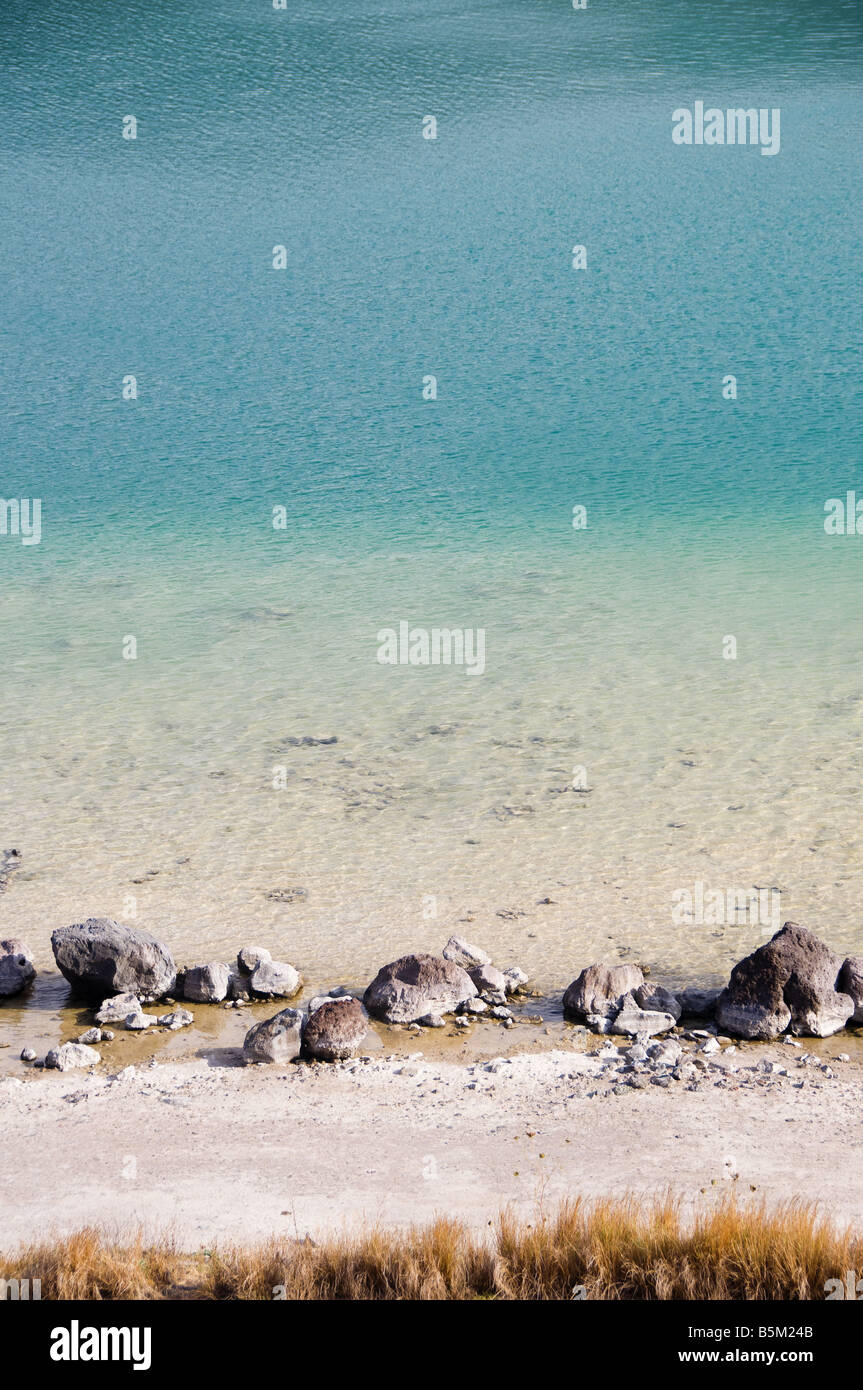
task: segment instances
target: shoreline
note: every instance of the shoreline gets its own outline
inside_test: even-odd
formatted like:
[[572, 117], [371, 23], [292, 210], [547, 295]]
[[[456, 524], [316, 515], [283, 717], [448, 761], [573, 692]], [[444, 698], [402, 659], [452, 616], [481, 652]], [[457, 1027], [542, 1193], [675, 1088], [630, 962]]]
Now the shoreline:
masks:
[[[652, 1196], [672, 1190], [690, 1212], [727, 1190], [773, 1202], [802, 1197], [843, 1223], [863, 1223], [863, 1183], [849, 1184], [849, 1174], [862, 1172], [858, 1100], [863, 1068], [857, 1061], [833, 1062], [828, 1077], [818, 1064], [798, 1065], [787, 1044], [757, 1044], [748, 1055], [709, 1057], [692, 1087], [626, 1083], [626, 1075], [594, 1053], [572, 1048], [465, 1065], [417, 1056], [243, 1068], [195, 1062], [157, 1064], [111, 1073], [47, 1073], [38, 1087], [11, 1077], [0, 1081], [0, 1119], [5, 1133], [0, 1176], [11, 1199], [4, 1220], [3, 1247], [90, 1225], [157, 1238], [169, 1234], [189, 1249], [208, 1242], [336, 1233], [371, 1222], [400, 1228], [444, 1213], [480, 1230], [506, 1205], [523, 1216], [565, 1197]], [[764, 1062], [786, 1069], [784, 1075], [763, 1070]]]

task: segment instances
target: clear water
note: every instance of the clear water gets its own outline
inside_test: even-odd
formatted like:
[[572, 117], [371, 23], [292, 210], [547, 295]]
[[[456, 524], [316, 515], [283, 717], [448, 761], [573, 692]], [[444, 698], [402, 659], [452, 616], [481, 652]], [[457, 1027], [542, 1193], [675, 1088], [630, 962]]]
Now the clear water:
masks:
[[[50, 929], [98, 913], [136, 921], [168, 939], [182, 960], [218, 957], [251, 940], [273, 947], [321, 983], [361, 983], [385, 960], [463, 931], [555, 990], [599, 954], [649, 960], [656, 976], [710, 982], [764, 937], [756, 926], [673, 922], [675, 889], [780, 886], [783, 916], [809, 922], [839, 950], [860, 949], [863, 537], [825, 535], [823, 504], [861, 481], [860, 234], [861, 23], [858, 4], [788, 0], [593, 0], [583, 13], [558, 0], [353, 0], [338, 7], [300, 0], [278, 13], [264, 0], [126, 0], [123, 5], [6, 0], [0, 26], [0, 222], [5, 274], [0, 383], [5, 433], [3, 496], [42, 498], [42, 544], [0, 536], [1, 843], [21, 850], [22, 866], [0, 898], [2, 935], [21, 934], [48, 966]], [[674, 146], [670, 112], [695, 102], [781, 108], [781, 151]], [[486, 673], [379, 665], [377, 632], [400, 623], [486, 630]], [[573, 244], [587, 246], [588, 269], [571, 269]], [[137, 141], [120, 138], [127, 113], [139, 119]], [[424, 115], [438, 116], [438, 140], [422, 139]], [[738, 376], [738, 400], [722, 399], [725, 374]], [[138, 376], [139, 399], [120, 396], [126, 374]], [[422, 400], [425, 375], [438, 376], [438, 399]], [[287, 270], [272, 270], [274, 245], [288, 248]], [[588, 507], [587, 530], [570, 525], [576, 504]]]

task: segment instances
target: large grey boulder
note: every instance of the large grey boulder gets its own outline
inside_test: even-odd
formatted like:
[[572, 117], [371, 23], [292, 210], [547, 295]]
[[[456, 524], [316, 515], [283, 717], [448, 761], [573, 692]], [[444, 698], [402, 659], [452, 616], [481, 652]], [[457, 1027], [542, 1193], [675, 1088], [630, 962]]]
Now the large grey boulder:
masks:
[[172, 992], [176, 979], [176, 968], [171, 954], [166, 947], [147, 932], [103, 917], [55, 930], [52, 934], [52, 947], [57, 965], [76, 992], [101, 999], [125, 991], [141, 996], [161, 997]]
[[97, 1064], [101, 1061], [100, 1054], [93, 1048], [84, 1044], [70, 1042], [48, 1052], [45, 1058], [45, 1067], [63, 1071], [91, 1066]]
[[453, 1012], [460, 1003], [476, 995], [477, 989], [464, 969], [453, 961], [440, 957], [419, 953], [405, 956], [383, 967], [365, 991], [364, 1002], [370, 1013], [386, 1022], [395, 1023], [413, 1022], [427, 1015], [437, 1015]]
[[772, 939], [739, 962], [732, 971], [729, 984], [719, 997], [715, 1018], [723, 1031], [745, 1038], [767, 1040], [777, 1037], [788, 1028], [794, 1035], [827, 1037], [842, 1029], [855, 1012], [855, 1002], [852, 996], [838, 989], [838, 979], [843, 966], [842, 960], [808, 929], [788, 921]]
[[187, 1001], [202, 1003], [215, 1003], [224, 1001], [228, 994], [231, 973], [227, 964], [219, 962], [210, 962], [205, 964], [193, 966], [186, 969], [183, 976], [183, 996]]
[[327, 1061], [343, 1060], [354, 1055], [368, 1032], [368, 1016], [360, 1000], [348, 997], [326, 999], [307, 1019], [303, 1033], [303, 1054], [309, 1058]]
[[292, 998], [301, 990], [303, 982], [300, 973], [291, 964], [262, 959], [254, 969], [249, 978], [250, 987], [253, 993], [265, 997], [275, 997]]
[[839, 991], [851, 997], [854, 1003], [854, 1012], [848, 1022], [863, 1023], [863, 956], [848, 957], [843, 963], [837, 983], [837, 987]]
[[442, 954], [443, 958], [454, 963], [467, 971], [477, 967], [491, 965], [491, 958], [485, 951], [457, 936], [453, 935], [449, 939], [443, 949]]
[[563, 997], [564, 1014], [584, 1021], [588, 1015], [610, 1018], [620, 1009], [623, 997], [644, 984], [644, 977], [640, 967], [632, 964], [622, 964], [613, 966], [600, 962], [586, 967], [567, 989]]
[[8, 997], [20, 993], [35, 977], [36, 972], [26, 947], [20, 940], [12, 938], [0, 941], [0, 996]]
[[302, 1036], [303, 1013], [287, 1007], [273, 1016], [254, 1025], [245, 1036], [243, 1047], [244, 1061], [251, 1063], [287, 1063], [300, 1055]]

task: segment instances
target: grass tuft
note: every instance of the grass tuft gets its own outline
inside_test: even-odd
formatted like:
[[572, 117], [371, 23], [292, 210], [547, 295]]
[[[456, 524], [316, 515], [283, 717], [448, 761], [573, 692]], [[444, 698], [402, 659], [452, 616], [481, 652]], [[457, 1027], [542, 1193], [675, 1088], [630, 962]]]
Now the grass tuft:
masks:
[[806, 1300], [824, 1298], [826, 1282], [852, 1269], [863, 1273], [863, 1240], [848, 1230], [839, 1230], [807, 1202], [791, 1201], [769, 1210], [763, 1203], [744, 1205], [731, 1195], [687, 1220], [671, 1196], [648, 1203], [632, 1198], [567, 1202], [532, 1223], [504, 1211], [486, 1239], [453, 1218], [443, 1218], [407, 1231], [374, 1227], [317, 1242], [273, 1239], [256, 1246], [232, 1245], [187, 1255], [169, 1240], [144, 1245], [140, 1235], [121, 1243], [92, 1227], [0, 1257], [0, 1279], [40, 1279], [42, 1299], [103, 1299], [312, 1300], [567, 1300], [582, 1293], [588, 1299]]

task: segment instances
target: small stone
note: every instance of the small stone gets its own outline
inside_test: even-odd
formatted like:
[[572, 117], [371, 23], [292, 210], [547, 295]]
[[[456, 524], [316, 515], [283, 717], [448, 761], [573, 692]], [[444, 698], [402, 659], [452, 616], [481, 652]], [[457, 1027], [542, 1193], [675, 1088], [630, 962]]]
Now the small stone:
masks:
[[190, 1011], [180, 1008], [160, 1016], [158, 1020], [159, 1025], [168, 1028], [172, 1032], [192, 1024], [194, 1020], [193, 1014]]
[[94, 1027], [87, 1030], [78, 1037], [77, 1042], [81, 1044], [92, 1044], [102, 1042], [102, 1031], [98, 1028]]
[[678, 1062], [682, 1054], [681, 1044], [674, 1038], [664, 1038], [652, 1044], [646, 1049], [648, 1057], [655, 1065], [673, 1065]]
[[428, 1028], [441, 1028], [445, 1027], [445, 1021], [443, 1017], [437, 1014], [427, 1014], [418, 1020], [421, 1026]]
[[517, 966], [510, 966], [503, 971], [505, 986], [505, 993], [510, 994], [518, 992], [522, 987], [528, 983], [529, 978], [527, 974]]
[[104, 999], [95, 1015], [95, 1022], [99, 1024], [112, 1023], [118, 1024], [123, 1023], [130, 1013], [142, 1013], [142, 1008], [139, 998], [134, 994], [126, 992]]
[[123, 1020], [124, 1026], [128, 1031], [144, 1031], [151, 1027], [156, 1021], [152, 1016], [147, 1015], [142, 1012], [138, 1013], [131, 1013]]
[[700, 1049], [701, 1053], [706, 1055], [710, 1055], [714, 1054], [720, 1050], [720, 1045], [718, 1041], [715, 1037], [711, 1037], [704, 1042]]
[[36, 1061], [36, 1053], [32, 1048], [26, 1047], [21, 1052], [20, 1057], [22, 1061], [31, 1062]]

